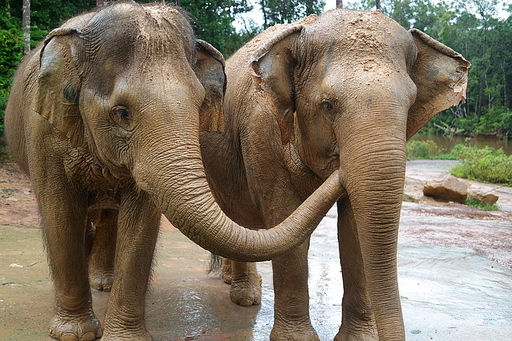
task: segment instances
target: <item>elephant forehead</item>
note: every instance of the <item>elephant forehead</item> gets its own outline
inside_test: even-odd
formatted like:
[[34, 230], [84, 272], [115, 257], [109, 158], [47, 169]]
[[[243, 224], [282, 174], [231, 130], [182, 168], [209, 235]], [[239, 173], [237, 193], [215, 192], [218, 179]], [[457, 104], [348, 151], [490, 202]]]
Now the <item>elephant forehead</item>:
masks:
[[354, 52], [359, 53], [363, 52], [373, 54], [381, 54], [388, 51], [404, 50], [404, 46], [412, 46], [413, 42], [412, 38], [404, 28], [390, 18], [384, 15], [379, 11], [363, 11], [341, 10], [334, 10], [325, 13], [316, 21], [307, 28], [305, 37], [310, 45], [322, 46], [332, 52], [338, 50], [344, 53]]
[[193, 30], [187, 18], [182, 15], [177, 9], [166, 5], [140, 5], [133, 3], [121, 3], [109, 7], [97, 13], [84, 29], [82, 38], [86, 41], [89, 51], [96, 51], [104, 47], [105, 52], [128, 54], [132, 51], [146, 52], [149, 54], [158, 52], [167, 53], [184, 49], [188, 59], [192, 60], [195, 51]]

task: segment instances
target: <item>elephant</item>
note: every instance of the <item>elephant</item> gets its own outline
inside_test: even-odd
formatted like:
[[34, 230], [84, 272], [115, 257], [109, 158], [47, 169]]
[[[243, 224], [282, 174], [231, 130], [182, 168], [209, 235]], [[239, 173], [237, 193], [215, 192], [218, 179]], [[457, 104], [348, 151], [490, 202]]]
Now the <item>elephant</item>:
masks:
[[[225, 87], [224, 58], [213, 46], [195, 37], [187, 14], [179, 8], [162, 4], [139, 5], [133, 2], [119, 2], [73, 18], [48, 34], [44, 41], [22, 62], [15, 75], [5, 114], [6, 135], [12, 154], [31, 180], [42, 218], [44, 241], [54, 287], [55, 312], [50, 324], [50, 336], [62, 340], [152, 340], [144, 321], [145, 297], [162, 213], [184, 234], [202, 247], [226, 257], [248, 261], [270, 259], [303, 242], [342, 193], [338, 173], [334, 175], [280, 226], [268, 231], [253, 231], [237, 224], [226, 216], [215, 201], [206, 179], [199, 144], [199, 130], [215, 131], [224, 129], [222, 104]], [[92, 310], [87, 261], [97, 264], [95, 245], [86, 242], [86, 229], [96, 226], [96, 238], [113, 242], [105, 257], [112, 256], [114, 272], [103, 327]], [[104, 280], [99, 286], [108, 285], [108, 270]]]
[[[469, 63], [458, 53], [416, 29], [407, 30], [379, 11], [356, 11], [335, 8], [318, 16], [313, 15], [292, 23], [273, 26], [256, 36], [226, 61], [227, 86], [224, 104], [224, 132], [200, 132], [200, 144], [208, 182], [219, 205], [226, 214], [239, 224], [256, 229], [270, 228], [278, 224], [292, 212], [334, 172], [338, 171], [343, 192], [338, 202], [338, 239], [343, 281], [342, 320], [335, 341], [406, 340], [397, 279], [397, 238], [405, 174], [405, 142], [437, 113], [459, 103], [465, 96]], [[318, 340], [309, 315], [307, 240], [298, 247], [272, 259], [274, 292], [274, 323], [270, 336], [271, 340]], [[261, 281], [253, 262], [228, 261], [223, 274], [231, 284], [231, 299], [241, 305], [259, 304], [261, 297]]]

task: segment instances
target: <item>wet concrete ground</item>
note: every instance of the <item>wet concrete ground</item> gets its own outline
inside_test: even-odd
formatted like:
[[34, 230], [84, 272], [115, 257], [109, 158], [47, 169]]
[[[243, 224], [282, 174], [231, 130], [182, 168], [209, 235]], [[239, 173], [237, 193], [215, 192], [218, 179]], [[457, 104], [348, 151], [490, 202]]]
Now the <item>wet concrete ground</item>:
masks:
[[[471, 218], [447, 215], [440, 217], [427, 210], [427, 205], [404, 203], [399, 242], [399, 282], [408, 341], [432, 340], [443, 341], [512, 341], [512, 271], [468, 248], [453, 246], [466, 244], [457, 241], [471, 238], [475, 230], [489, 230], [494, 236], [499, 232], [507, 244], [512, 243], [512, 222], [505, 215]], [[263, 277], [263, 298], [261, 306], [238, 307], [229, 300], [229, 287], [218, 278], [207, 274], [209, 254], [185, 238], [180, 232], [165, 225], [160, 234], [150, 292], [147, 299], [146, 314], [147, 326], [156, 340], [219, 340], [254, 341], [267, 340], [273, 323], [273, 297], [270, 262], [259, 263], [258, 267]], [[9, 340], [23, 341], [48, 340], [47, 327], [53, 308], [53, 294], [39, 229], [0, 226], [0, 341]], [[312, 322], [322, 340], [332, 340], [340, 325], [342, 288], [336, 236], [336, 213], [332, 209], [312, 236], [310, 255], [310, 289]], [[448, 231], [453, 228], [463, 231], [451, 243], [432, 245], [431, 225], [437, 221], [437, 229]], [[93, 292], [95, 314], [103, 321], [108, 293]], [[498, 247], [497, 258], [502, 253]]]
[[[399, 281], [408, 340], [471, 341], [493, 340], [512, 340], [512, 271], [466, 248], [431, 247], [401, 244], [399, 250]], [[271, 284], [271, 267], [269, 262], [260, 263], [259, 268], [263, 277], [263, 300], [261, 305], [245, 308], [231, 304], [229, 297], [229, 287], [218, 278], [207, 275], [208, 253], [189, 241], [178, 230], [166, 229], [161, 232], [151, 287], [147, 302], [147, 325], [156, 340], [268, 340], [273, 318], [273, 294]], [[0, 340], [48, 340], [47, 325], [52, 315], [52, 286], [49, 280], [47, 264], [41, 244], [40, 231], [33, 229], [1, 228], [0, 233], [1, 250], [0, 265]], [[340, 324], [342, 291], [335, 230], [335, 212], [330, 212], [313, 236], [310, 254], [310, 284], [312, 321], [322, 340], [332, 340]], [[94, 307], [99, 319], [103, 320], [108, 293], [94, 292]]]

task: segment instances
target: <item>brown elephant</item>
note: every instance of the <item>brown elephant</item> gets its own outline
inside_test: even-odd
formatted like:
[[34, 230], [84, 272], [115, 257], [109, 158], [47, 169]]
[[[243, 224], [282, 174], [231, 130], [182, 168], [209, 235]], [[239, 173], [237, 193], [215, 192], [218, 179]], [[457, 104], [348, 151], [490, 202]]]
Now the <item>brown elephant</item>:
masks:
[[[271, 27], [250, 41], [226, 61], [227, 87], [224, 106], [225, 129], [223, 133], [201, 132], [200, 143], [207, 177], [215, 197], [226, 214], [242, 225], [254, 228], [268, 228], [278, 224], [301, 204], [333, 171], [338, 170], [344, 193], [338, 202], [338, 232], [343, 281], [342, 323], [335, 340], [405, 340], [404, 328], [397, 279], [397, 239], [405, 172], [405, 142], [438, 112], [457, 104], [464, 98], [470, 64], [459, 54], [416, 29], [408, 31], [378, 11], [354, 11], [338, 9], [292, 23]], [[274, 324], [270, 340], [319, 340], [309, 318], [307, 255], [309, 240], [297, 248], [272, 260], [275, 292]], [[232, 300], [244, 306], [260, 301], [260, 280], [253, 264], [234, 262], [230, 271]]]
[[[45, 41], [24, 60], [16, 74], [5, 115], [6, 135], [13, 154], [32, 181], [43, 221], [43, 232], [51, 273], [55, 286], [55, 314], [50, 325], [50, 336], [63, 340], [93, 340], [103, 335], [103, 340], [151, 340], [144, 323], [145, 295], [162, 212], [182, 232], [203, 247], [221, 255], [251, 261], [268, 259], [303, 241], [341, 194], [338, 174], [334, 175], [311, 199], [286, 222], [272, 231], [259, 232], [246, 229], [234, 223], [221, 210], [211, 194], [204, 172], [199, 144], [199, 129], [220, 130], [222, 123], [222, 102], [225, 83], [224, 60], [221, 54], [206, 42], [196, 39], [186, 15], [178, 8], [161, 4], [143, 5], [132, 3], [118, 3], [97, 11], [74, 18], [49, 34]], [[110, 240], [100, 234], [103, 228], [114, 228], [115, 272], [103, 330], [92, 309], [86, 257], [85, 232], [91, 221], [99, 229], [97, 239]]]

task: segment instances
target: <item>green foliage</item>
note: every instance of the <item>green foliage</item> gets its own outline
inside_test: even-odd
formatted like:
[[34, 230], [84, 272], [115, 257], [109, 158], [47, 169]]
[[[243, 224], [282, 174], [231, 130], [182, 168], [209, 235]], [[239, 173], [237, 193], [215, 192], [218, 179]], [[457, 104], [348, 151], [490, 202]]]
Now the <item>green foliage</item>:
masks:
[[410, 202], [417, 203], [418, 201], [417, 199], [410, 195], [404, 193], [403, 196], [402, 201], [406, 202]]
[[325, 1], [306, 0], [300, 1], [292, 0], [288, 1], [270, 0], [259, 0], [259, 3], [262, 9], [264, 20], [263, 28], [267, 28], [276, 24], [290, 23], [311, 14], [320, 14], [325, 6]]
[[430, 159], [434, 158], [440, 154], [441, 152], [439, 148], [433, 140], [421, 141], [413, 140], [407, 142], [406, 146], [407, 158], [408, 160], [419, 159]]
[[481, 210], [490, 211], [499, 211], [499, 207], [495, 204], [492, 204], [484, 202], [480, 199], [476, 197], [468, 197], [465, 202], [465, 205], [473, 207]]
[[454, 166], [450, 171], [452, 175], [459, 177], [477, 181], [512, 186], [512, 156], [507, 156], [501, 148], [497, 150], [491, 147], [487, 147], [480, 149], [474, 147], [462, 145], [456, 145], [452, 151], [453, 154], [457, 154], [457, 158], [462, 162]]
[[0, 163], [3, 163], [8, 162], [13, 160], [13, 158], [7, 146], [6, 146], [2, 143], [0, 143]]
[[248, 31], [244, 32], [247, 36], [238, 34], [233, 25], [236, 15], [242, 13], [250, 11], [252, 8], [246, 0], [180, 0], [180, 6], [189, 12], [194, 22], [196, 34], [199, 38], [207, 41], [213, 45], [226, 56], [232, 54], [248, 40], [252, 38], [251, 33], [256, 34], [257, 32]]
[[23, 51], [23, 43], [21, 27], [21, 20], [12, 16], [8, 10], [5, 7], [0, 9], [0, 136], [3, 131], [3, 120], [5, 108], [8, 97], [10, 85], [15, 69], [21, 59]]

